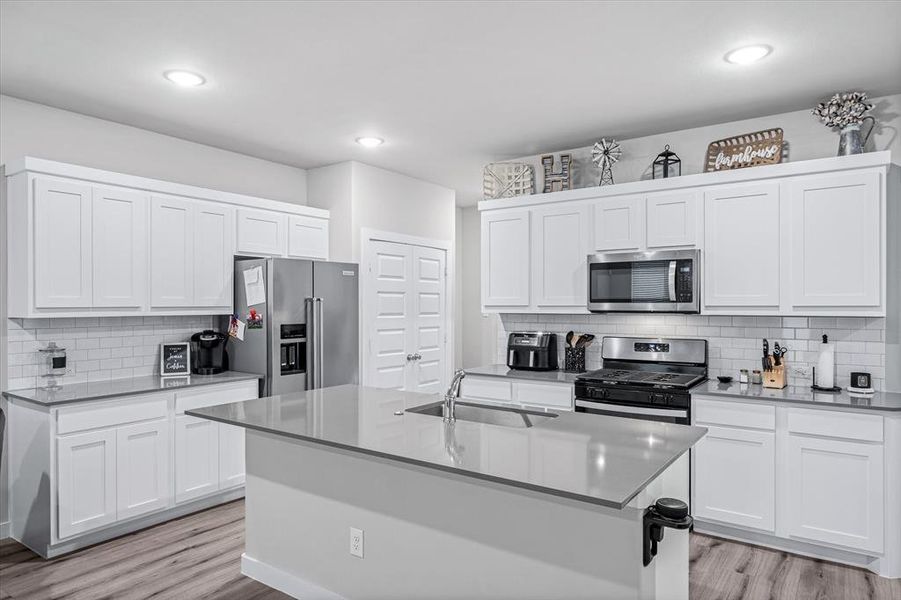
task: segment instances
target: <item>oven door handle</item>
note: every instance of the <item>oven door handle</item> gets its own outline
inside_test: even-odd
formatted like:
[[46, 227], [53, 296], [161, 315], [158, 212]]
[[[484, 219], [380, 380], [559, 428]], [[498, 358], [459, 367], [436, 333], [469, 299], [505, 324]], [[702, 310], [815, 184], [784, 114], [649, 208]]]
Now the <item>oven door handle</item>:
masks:
[[676, 277], [677, 263], [674, 259], [669, 262], [668, 276], [669, 292], [669, 298], [670, 302], [676, 302]]
[[613, 412], [625, 414], [635, 414], [653, 416], [683, 418], [687, 418], [688, 414], [686, 410], [672, 409], [657, 409], [614, 404], [585, 401], [576, 399], [575, 406], [579, 408], [584, 408], [592, 410]]

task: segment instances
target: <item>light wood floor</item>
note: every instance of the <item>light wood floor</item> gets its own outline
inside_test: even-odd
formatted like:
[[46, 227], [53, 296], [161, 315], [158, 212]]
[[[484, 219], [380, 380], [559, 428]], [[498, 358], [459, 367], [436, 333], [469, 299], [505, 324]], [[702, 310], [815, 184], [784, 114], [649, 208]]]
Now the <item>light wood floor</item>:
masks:
[[[44, 561], [17, 543], [8, 540], [0, 543], [0, 600], [16, 599], [45, 600], [63, 598], [77, 600], [121, 599], [168, 599], [283, 600], [289, 597], [242, 576], [238, 567], [243, 546], [243, 501], [238, 501], [164, 524], [49, 561]], [[901, 600], [901, 580], [888, 581], [865, 571], [700, 535], [693, 535], [691, 543], [691, 600], [849, 600], [868, 599]]]

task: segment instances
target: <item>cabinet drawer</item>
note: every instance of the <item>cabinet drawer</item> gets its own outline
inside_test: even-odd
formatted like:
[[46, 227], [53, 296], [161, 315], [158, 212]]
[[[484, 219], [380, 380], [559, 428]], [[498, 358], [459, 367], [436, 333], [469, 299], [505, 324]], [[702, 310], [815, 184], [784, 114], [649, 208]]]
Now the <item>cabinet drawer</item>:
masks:
[[102, 403], [60, 408], [57, 414], [57, 434], [61, 435], [84, 430], [117, 426], [130, 423], [166, 417], [168, 412], [168, 404], [171, 394], [155, 394], [147, 396], [127, 397]]
[[728, 400], [723, 401], [695, 398], [692, 403], [693, 407], [693, 418], [695, 423], [719, 425], [768, 430], [775, 430], [775, 406], [735, 402]]
[[206, 386], [198, 388], [188, 389], [175, 394], [175, 408], [177, 415], [189, 410], [258, 398], [258, 380], [251, 380], [237, 384], [226, 384]]
[[515, 382], [516, 396], [516, 400], [519, 404], [540, 407], [557, 407], [568, 408], [572, 407], [573, 399], [573, 386], [560, 384], [554, 384]]
[[462, 381], [461, 394], [462, 398], [481, 398], [506, 402], [512, 401], [512, 390], [510, 381], [500, 378], [480, 378], [468, 376]]
[[802, 409], [788, 409], [788, 430], [792, 433], [796, 433], [876, 442], [883, 442], [883, 417], [878, 415], [870, 415], [857, 413]]

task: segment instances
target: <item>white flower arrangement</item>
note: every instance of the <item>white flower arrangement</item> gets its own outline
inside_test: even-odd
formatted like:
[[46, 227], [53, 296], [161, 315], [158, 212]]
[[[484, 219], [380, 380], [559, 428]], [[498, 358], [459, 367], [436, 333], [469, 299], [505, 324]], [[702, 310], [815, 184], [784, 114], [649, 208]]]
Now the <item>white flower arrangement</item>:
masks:
[[866, 116], [865, 113], [872, 109], [874, 105], [866, 102], [868, 97], [866, 92], [846, 92], [835, 94], [829, 101], [820, 103], [812, 110], [812, 114], [816, 116], [828, 127], [836, 129], [841, 129], [849, 125], [859, 125]]

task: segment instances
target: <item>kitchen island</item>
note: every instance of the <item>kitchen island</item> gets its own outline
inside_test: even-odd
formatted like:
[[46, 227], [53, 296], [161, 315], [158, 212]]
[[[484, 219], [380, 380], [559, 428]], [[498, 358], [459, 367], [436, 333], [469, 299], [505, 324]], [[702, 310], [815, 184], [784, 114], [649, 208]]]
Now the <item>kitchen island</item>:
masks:
[[246, 545], [241, 568], [245, 574], [298, 598], [688, 598], [688, 541], [686, 532], [668, 528], [654, 560], [643, 566], [644, 512], [661, 496], [688, 500], [688, 449], [704, 435], [705, 428], [572, 413], [532, 413], [489, 408], [492, 423], [463, 420], [467, 405], [458, 403], [458, 421], [446, 424], [435, 409], [417, 413], [408, 409], [437, 403], [439, 396], [348, 385], [192, 410], [187, 414], [246, 428]]

